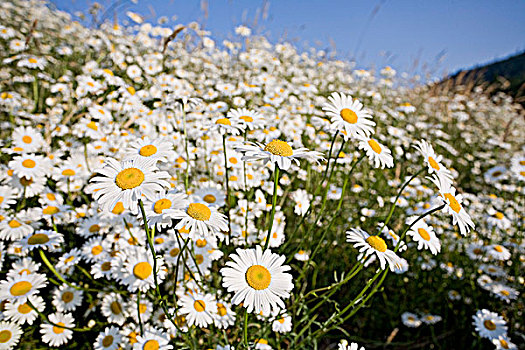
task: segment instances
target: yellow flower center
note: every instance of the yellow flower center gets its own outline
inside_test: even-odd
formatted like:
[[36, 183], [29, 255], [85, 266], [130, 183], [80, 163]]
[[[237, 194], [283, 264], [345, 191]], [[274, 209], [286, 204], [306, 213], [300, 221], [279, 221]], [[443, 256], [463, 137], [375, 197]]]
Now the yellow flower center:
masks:
[[0, 343], [4, 343], [8, 342], [11, 338], [12, 337], [12, 333], [8, 330], [2, 330], [0, 333]]
[[499, 245], [495, 245], [497, 246], [494, 246], [494, 250], [495, 250], [500, 253], [503, 251], [503, 247]]
[[197, 247], [202, 248], [206, 246], [207, 245], [207, 241], [204, 239], [197, 239], [196, 244]]
[[36, 162], [34, 160], [30, 159], [27, 159], [22, 162], [22, 166], [24, 166], [26, 168], [34, 168], [36, 166]]
[[180, 249], [178, 248], [174, 248], [172, 249], [171, 249], [170, 253], [169, 253], [171, 257], [175, 257], [180, 253]]
[[154, 207], [154, 212], [158, 214], [162, 214], [163, 210], [171, 207], [172, 203], [169, 199], [164, 198], [155, 202]]
[[148, 340], [144, 345], [142, 349], [145, 350], [159, 350], [160, 347], [158, 341], [154, 340]]
[[66, 303], [68, 303], [72, 301], [74, 297], [74, 294], [71, 292], [67, 291], [62, 295], [61, 299]]
[[115, 301], [111, 303], [110, 308], [112, 312], [112, 313], [117, 315], [122, 313], [122, 308], [119, 302]]
[[101, 270], [107, 272], [105, 271], [109, 271], [111, 268], [111, 263], [109, 262], [103, 262], [105, 263], [101, 264]]
[[375, 236], [369, 236], [366, 240], [367, 243], [373, 248], [381, 252], [385, 252], [387, 250], [387, 246], [385, 242], [381, 237]]
[[34, 64], [38, 62], [35, 58], [30, 58], [28, 59], [29, 63], [30, 63]]
[[94, 233], [99, 231], [101, 227], [97, 224], [93, 224], [95, 225], [91, 225], [88, 230], [90, 233]]
[[484, 324], [485, 328], [491, 331], [494, 331], [497, 327], [495, 323], [491, 320], [485, 320], [483, 324]]
[[211, 211], [206, 205], [199, 203], [191, 203], [188, 208], [187, 210], [187, 214], [191, 217], [197, 220], [204, 221], [206, 221], [210, 219], [211, 215]]
[[11, 295], [16, 296], [21, 296], [27, 294], [32, 288], [33, 287], [31, 283], [27, 281], [19, 281], [21, 282], [17, 282], [11, 286], [10, 291]]
[[267, 151], [275, 155], [282, 156], [291, 156], [293, 155], [293, 151], [291, 147], [287, 142], [279, 140], [273, 140], [265, 146], [264, 151]]
[[435, 160], [433, 157], [428, 157], [428, 161], [431, 167], [437, 171], [441, 170], [439, 165]]
[[203, 255], [199, 254], [196, 254], [195, 257], [196, 263], [199, 265], [203, 263], [204, 259]]
[[98, 127], [94, 121], [90, 121], [90, 122], [86, 124], [87, 127], [95, 131], [98, 131]]
[[495, 215], [496, 218], [500, 220], [504, 218], [504, 216], [501, 212], [497, 212]]
[[501, 290], [500, 293], [501, 294], [505, 296], [509, 296], [510, 295], [509, 291], [505, 290]]
[[139, 306], [139, 311], [142, 315], [143, 314], [147, 311], [147, 306], [146, 304], [142, 304], [142, 302]]
[[240, 119], [244, 120], [246, 122], [253, 122], [253, 118], [249, 116], [241, 116]]
[[94, 255], [98, 255], [103, 252], [103, 247], [101, 245], [97, 245], [95, 246], [91, 249], [91, 253]]
[[144, 157], [148, 157], [152, 155], [157, 153], [157, 149], [156, 146], [152, 145], [147, 145], [145, 146], [144, 146], [140, 149], [139, 154]]
[[73, 176], [77, 173], [72, 169], [66, 169], [62, 171], [62, 175], [65, 176]]
[[47, 234], [38, 233], [33, 235], [28, 239], [28, 244], [31, 245], [44, 244], [48, 242], [50, 240]]
[[22, 137], [22, 141], [27, 144], [30, 144], [32, 142], [32, 138], [29, 136], [26, 135]]
[[113, 344], [113, 340], [114, 340], [113, 336], [109, 335], [108, 335], [104, 337], [102, 341], [102, 345], [105, 347], [108, 347]]
[[125, 210], [122, 202], [119, 201], [112, 210], [112, 213], [116, 215], [122, 214], [124, 211]]
[[134, 276], [139, 279], [144, 280], [150, 276], [152, 272], [152, 266], [147, 262], [139, 262], [134, 266], [133, 271]]
[[509, 345], [508, 344], [504, 339], [500, 339], [500, 345], [505, 349], [509, 349]]
[[429, 241], [430, 241], [430, 236], [428, 232], [426, 230], [422, 228], [418, 228], [418, 232], [419, 234], [424, 240]]
[[461, 210], [461, 206], [454, 196], [452, 194], [448, 193], [447, 193], [443, 195], [445, 196], [445, 198], [449, 201], [449, 205], [452, 209], [454, 211], [458, 214]]
[[375, 153], [380, 154], [382, 150], [380, 145], [373, 139], [370, 139], [368, 142], [369, 145]]
[[203, 312], [205, 310], [205, 306], [206, 306], [204, 301], [202, 300], [196, 300], [194, 303], [194, 307], [197, 312]]
[[43, 214], [48, 215], [53, 215], [58, 213], [59, 212], [60, 212], [59, 208], [55, 206], [48, 206], [42, 210]]
[[226, 315], [227, 314], [227, 310], [223, 303], [217, 303], [217, 313], [222, 317]]
[[353, 111], [347, 108], [345, 108], [340, 111], [340, 115], [344, 121], [349, 122], [347, 123], [353, 124], [357, 123], [358, 118], [357, 114]]
[[144, 180], [144, 173], [140, 169], [134, 168], [128, 168], [119, 172], [115, 180], [117, 186], [124, 190], [135, 188], [139, 186]]
[[218, 119], [215, 123], [215, 124], [226, 125], [230, 125], [231, 127], [231, 121], [227, 118], [222, 118]]
[[[63, 333], [65, 329], [61, 327], [53, 326], [53, 331], [55, 334], [59, 334]], [[60, 326], [64, 326], [66, 325], [62, 322], [58, 322], [57, 325]]]
[[21, 226], [22, 224], [16, 220], [14, 219], [12, 220], [7, 224], [12, 228], [17, 228]]
[[215, 196], [211, 194], [208, 194], [203, 197], [203, 200], [209, 204], [217, 202], [216, 201], [216, 197]]
[[26, 314], [32, 311], [32, 308], [26, 303], [19, 305], [17, 309], [19, 313], [24, 314]]
[[31, 178], [22, 177], [19, 181], [22, 186], [26, 187], [32, 184], [33, 183], [33, 179]]
[[256, 290], [262, 290], [266, 289], [270, 285], [271, 279], [271, 275], [267, 268], [261, 265], [253, 265], [247, 269], [245, 277], [247, 282], [249, 286]]

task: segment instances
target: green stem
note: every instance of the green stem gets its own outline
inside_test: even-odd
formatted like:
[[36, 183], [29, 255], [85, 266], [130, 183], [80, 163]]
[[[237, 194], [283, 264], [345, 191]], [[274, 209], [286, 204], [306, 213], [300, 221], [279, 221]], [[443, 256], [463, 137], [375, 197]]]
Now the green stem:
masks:
[[230, 215], [231, 207], [230, 197], [229, 178], [229, 172], [227, 156], [226, 141], [226, 136], [227, 135], [223, 134], [223, 146], [225, 169], [225, 180], [227, 195], [226, 193], [227, 210], [228, 226], [229, 232], [227, 236], [227, 244], [229, 244], [229, 239], [231, 232], [231, 219]]
[[55, 276], [63, 283], [74, 289], [79, 290], [95, 292], [99, 292], [99, 290], [95, 289], [87, 289], [76, 286], [64, 279], [56, 270], [47, 257], [42, 249], [39, 249], [39, 253], [41, 258], [44, 263]]
[[31, 302], [29, 298], [27, 300], [27, 304], [45, 321], [50, 324], [57, 328], [66, 329], [78, 332], [86, 332], [91, 331], [94, 329], [88, 327], [84, 328], [78, 328], [66, 327], [62, 325], [54, 323], [55, 322], [50, 321], [48, 317], [37, 309]]
[[249, 350], [248, 337], [248, 314], [247, 309], [245, 309], [244, 321], [243, 338], [244, 344]]
[[140, 330], [140, 334], [143, 335], [144, 335], [142, 320], [141, 321], [140, 303], [141, 292], [142, 291], [138, 290], [137, 299], [137, 313], [139, 324]]
[[279, 168], [277, 164], [274, 164], [274, 185], [272, 201], [272, 206], [269, 223], [269, 226], [264, 247], [264, 251], [268, 248], [272, 230], [275, 212], [276, 210], [277, 192], [279, 177]]

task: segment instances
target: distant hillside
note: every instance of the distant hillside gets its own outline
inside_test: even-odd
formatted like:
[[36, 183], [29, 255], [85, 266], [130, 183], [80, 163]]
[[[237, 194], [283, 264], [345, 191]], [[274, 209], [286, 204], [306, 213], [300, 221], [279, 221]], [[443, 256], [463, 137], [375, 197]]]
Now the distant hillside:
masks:
[[472, 87], [480, 85], [486, 86], [488, 92], [492, 94], [501, 91], [513, 97], [515, 101], [520, 103], [525, 107], [525, 51], [508, 58], [468, 70], [463, 70], [458, 72], [442, 81], [439, 85], [464, 85]]

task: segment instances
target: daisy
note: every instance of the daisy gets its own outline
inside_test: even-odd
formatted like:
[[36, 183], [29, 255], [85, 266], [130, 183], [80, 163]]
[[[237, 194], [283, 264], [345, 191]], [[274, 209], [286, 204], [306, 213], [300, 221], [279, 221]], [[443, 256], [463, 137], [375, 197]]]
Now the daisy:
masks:
[[157, 276], [157, 280], [160, 282], [166, 277], [166, 271], [164, 268], [164, 259], [158, 255], [157, 260], [157, 271], [153, 272], [153, 256], [144, 249], [142, 248], [135, 248], [126, 255], [123, 267], [121, 281], [123, 284], [127, 285], [130, 292], [135, 292], [138, 290], [145, 292], [149, 289], [156, 287], [155, 286], [154, 272]]
[[266, 121], [264, 116], [256, 111], [244, 108], [238, 109], [233, 109], [229, 111], [227, 117], [234, 120], [238, 120], [242, 123], [244, 127], [250, 130], [259, 129], [263, 128]]
[[151, 140], [147, 137], [143, 137], [145, 138], [140, 138], [130, 143], [124, 154], [124, 160], [130, 160], [137, 159], [147, 160], [147, 159], [160, 161], [165, 162], [175, 157], [176, 153], [173, 149], [173, 144], [165, 139], [161, 139]]
[[235, 324], [236, 317], [236, 313], [232, 310], [230, 304], [220, 300], [217, 304], [217, 312], [214, 316], [214, 324], [220, 329], [225, 329]]
[[434, 324], [442, 320], [442, 317], [438, 315], [434, 315], [428, 314], [427, 315], [423, 315], [421, 316], [421, 320], [426, 324]]
[[465, 236], [470, 230], [470, 229], [475, 227], [474, 223], [462, 205], [463, 197], [461, 194], [456, 194], [456, 189], [450, 184], [434, 174], [430, 179], [437, 186], [440, 193], [439, 199], [446, 204], [443, 210], [446, 214], [452, 215], [454, 225], [458, 224], [461, 234]]
[[174, 228], [178, 230], [185, 228], [192, 239], [201, 238], [205, 238], [217, 236], [222, 236], [221, 231], [228, 231], [228, 225], [226, 216], [218, 212], [216, 207], [207, 205], [202, 203], [189, 203], [184, 210], [180, 210], [172, 215], [176, 219], [180, 219], [179, 223]]
[[401, 316], [403, 324], [408, 327], [415, 328], [419, 327], [422, 323], [420, 319], [416, 314], [408, 312], [404, 312]]
[[393, 251], [388, 249], [385, 240], [378, 236], [372, 236], [360, 228], [353, 228], [347, 232], [347, 241], [353, 243], [355, 248], [358, 248], [360, 253], [364, 253], [365, 256], [376, 255], [380, 262], [381, 269], [385, 270], [387, 262], [392, 272], [397, 268], [401, 268], [401, 260]]
[[505, 301], [510, 304], [511, 300], [516, 300], [518, 296], [520, 293], [515, 289], [500, 283], [495, 284], [491, 285], [490, 290], [497, 298]]
[[34, 232], [34, 228], [30, 225], [26, 223], [26, 218], [22, 214], [18, 214], [15, 216], [7, 216], [3, 218], [0, 222], [0, 239], [5, 240], [18, 240]]
[[125, 303], [122, 296], [119, 294], [113, 292], [104, 296], [102, 300], [101, 307], [101, 312], [104, 317], [106, 317], [109, 323], [115, 323], [120, 326], [121, 326], [125, 323], [126, 319], [129, 315], [130, 310], [124, 307]]
[[312, 195], [308, 194], [306, 190], [302, 189], [299, 189], [292, 193], [292, 198], [295, 203], [294, 212], [296, 214], [302, 216], [304, 216], [308, 210], [310, 206], [310, 203], [312, 199]]
[[442, 156], [435, 153], [433, 147], [429, 143], [424, 140], [416, 141], [416, 145], [414, 146], [423, 157], [428, 167], [428, 174], [436, 174], [442, 182], [443, 181], [452, 184], [453, 180], [452, 173], [446, 167], [441, 164]]
[[507, 329], [506, 323], [504, 319], [496, 313], [490, 311], [486, 309], [482, 309], [477, 311], [473, 318], [473, 324], [480, 337], [491, 339], [496, 339], [500, 336], [506, 335]]
[[169, 345], [170, 339], [169, 334], [156, 329], [152, 327], [144, 328], [144, 334], [136, 336], [136, 343], [133, 344], [133, 350], [169, 350], [173, 349], [173, 345]]
[[36, 177], [44, 177], [49, 171], [49, 164], [48, 159], [41, 156], [29, 154], [25, 154], [14, 158], [8, 164], [9, 168], [13, 170], [16, 175], [20, 177], [24, 177], [28, 179]]
[[350, 346], [347, 340], [341, 340], [341, 341], [338, 345], [338, 350], [365, 350], [365, 348], [363, 347], [358, 347], [360, 346], [356, 343], [351, 343]]
[[54, 325], [45, 323], [41, 324], [40, 332], [42, 335], [42, 341], [47, 344], [53, 347], [58, 347], [67, 343], [71, 339], [73, 335], [73, 331], [62, 327], [66, 327], [71, 328], [75, 326], [74, 319], [72, 315], [68, 313], [64, 314], [56, 312], [58, 313], [48, 314], [48, 320], [59, 326]]
[[108, 157], [103, 167], [95, 171], [103, 176], [97, 176], [91, 179], [91, 183], [87, 189], [93, 196], [103, 210], [108, 211], [112, 210], [118, 202], [122, 201], [124, 208], [129, 209], [135, 212], [137, 208], [137, 201], [144, 195], [148, 198], [153, 198], [157, 192], [161, 192], [165, 187], [169, 187], [169, 183], [166, 180], [170, 177], [168, 173], [164, 171], [158, 171], [154, 160], [137, 158], [118, 163], [120, 162]]
[[0, 281], [0, 300], [8, 300], [12, 302], [25, 303], [29, 297], [35, 294], [40, 289], [47, 285], [47, 279], [44, 274], [22, 272], [13, 276], [7, 276], [6, 280]]
[[197, 293], [193, 294], [185, 294], [179, 299], [180, 313], [185, 314], [186, 319], [189, 326], [195, 325], [199, 327], [206, 328], [208, 324], [213, 323], [215, 315], [217, 312], [217, 304], [214, 297], [210, 294], [204, 294]]
[[283, 170], [287, 170], [291, 167], [292, 160], [299, 166], [299, 159], [304, 158], [317, 161], [324, 159], [321, 153], [314, 151], [310, 151], [305, 148], [301, 148], [294, 150], [292, 148], [287, 142], [275, 139], [266, 145], [251, 142], [247, 142], [242, 145], [235, 146], [234, 149], [244, 154], [241, 160], [249, 162], [253, 160], [263, 160], [265, 165], [267, 162], [275, 163]]
[[506, 335], [502, 335], [494, 339], [492, 339], [492, 343], [496, 346], [496, 350], [511, 350], [518, 349], [517, 345], [511, 342], [509, 337]]
[[14, 129], [11, 138], [12, 136], [14, 146], [22, 148], [26, 152], [35, 152], [41, 148], [44, 144], [44, 139], [40, 132], [33, 128], [21, 126]]
[[19, 325], [15, 323], [4, 321], [0, 321], [0, 349], [13, 349], [18, 343], [23, 332]]
[[225, 205], [226, 196], [224, 192], [220, 189], [215, 187], [205, 187], [196, 190], [191, 197], [193, 201], [197, 203], [201, 203], [205, 204], [209, 206], [221, 207]]
[[394, 167], [393, 158], [389, 149], [372, 138], [360, 138], [358, 145], [359, 149], [365, 150], [367, 156], [375, 168], [379, 168], [384, 169], [385, 167], [389, 168]]
[[504, 261], [510, 259], [511, 255], [510, 251], [508, 249], [501, 245], [495, 244], [496, 245], [492, 245], [485, 247], [485, 249], [486, 253], [492, 258], [496, 260]]
[[187, 204], [187, 196], [183, 193], [178, 193], [175, 191], [171, 191], [166, 193], [162, 192], [157, 194], [150, 200], [145, 200], [144, 203], [145, 211], [149, 228], [150, 227], [157, 226], [158, 229], [172, 225], [172, 219], [177, 218], [176, 213], [184, 208]]
[[57, 250], [64, 241], [64, 236], [54, 231], [48, 230], [38, 230], [33, 233], [20, 240], [19, 245], [26, 251], [31, 251], [34, 249], [41, 249], [48, 250], [52, 251]]
[[[38, 318], [38, 313], [30, 306], [28, 302], [22, 303], [14, 302], [8, 302], [5, 306], [5, 311], [4, 311], [6, 318], [15, 322], [20, 325], [26, 324], [33, 325], [34, 320]], [[38, 311], [42, 312], [45, 307], [44, 299], [40, 296], [33, 295], [27, 298], [31, 303]]]
[[[440, 241], [436, 236], [433, 227], [427, 224], [422, 220], [418, 220], [407, 233], [409, 235], [413, 238], [414, 241], [418, 243], [417, 249], [420, 250], [423, 248], [428, 249], [435, 255], [440, 252], [441, 248]], [[407, 224], [409, 225], [417, 219], [416, 217], [412, 217], [407, 220]]]
[[286, 314], [284, 314], [284, 315], [275, 319], [272, 323], [272, 330], [275, 332], [282, 333], [286, 333], [291, 331], [292, 327], [292, 318]]
[[363, 109], [363, 104], [357, 100], [353, 100], [352, 96], [341, 94], [334, 92], [328, 99], [330, 103], [325, 103], [322, 108], [331, 119], [333, 128], [342, 131], [345, 138], [359, 136], [367, 139], [374, 132], [373, 128], [376, 124], [371, 119], [372, 117], [369, 112]]
[[233, 135], [239, 135], [244, 129], [244, 125], [240, 120], [234, 119], [230, 119], [226, 117], [220, 117], [211, 122], [213, 123], [209, 128], [210, 132], [218, 131], [222, 135], [230, 134]]
[[242, 302], [244, 307], [246, 307], [248, 312], [262, 313], [269, 314], [272, 309], [275, 313], [286, 307], [282, 299], [290, 297], [290, 292], [293, 288], [292, 275], [284, 272], [292, 269], [287, 265], [283, 265], [286, 257], [273, 253], [268, 249], [263, 252], [261, 247], [257, 245], [256, 249], [243, 249], [237, 248], [236, 253], [231, 255], [232, 261], [227, 262], [225, 267], [220, 270], [223, 280], [222, 284], [228, 291], [234, 293], [232, 300], [233, 304], [237, 305]]
[[0, 186], [0, 209], [6, 209], [17, 202], [16, 197], [17, 199], [16, 191], [12, 188], [8, 186]]
[[77, 309], [77, 307], [81, 305], [83, 298], [83, 291], [70, 287], [64, 284], [59, 288], [54, 290], [52, 303], [59, 312], [69, 311], [73, 311]]
[[117, 350], [122, 342], [123, 338], [119, 328], [114, 326], [106, 327], [103, 332], [99, 333], [93, 346], [95, 350]]

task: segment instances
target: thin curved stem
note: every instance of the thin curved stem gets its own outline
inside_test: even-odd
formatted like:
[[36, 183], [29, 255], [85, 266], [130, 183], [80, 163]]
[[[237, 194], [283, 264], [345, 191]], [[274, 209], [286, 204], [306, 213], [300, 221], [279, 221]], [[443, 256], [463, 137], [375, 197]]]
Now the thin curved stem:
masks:
[[279, 168], [277, 164], [275, 164], [274, 167], [274, 185], [272, 201], [272, 206], [269, 223], [269, 226], [264, 247], [264, 251], [268, 248], [272, 230], [275, 213], [276, 209], [277, 195], [277, 190], [279, 178]]

